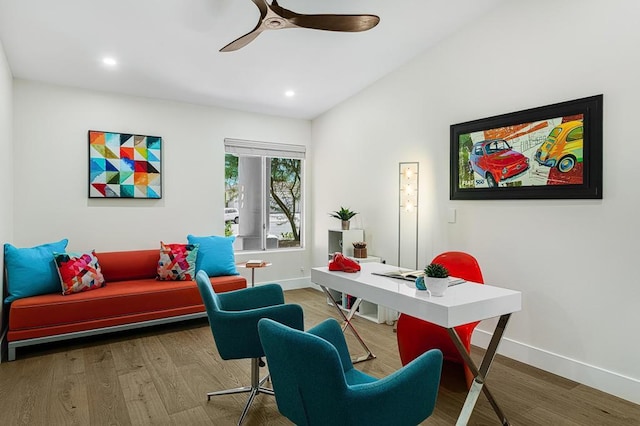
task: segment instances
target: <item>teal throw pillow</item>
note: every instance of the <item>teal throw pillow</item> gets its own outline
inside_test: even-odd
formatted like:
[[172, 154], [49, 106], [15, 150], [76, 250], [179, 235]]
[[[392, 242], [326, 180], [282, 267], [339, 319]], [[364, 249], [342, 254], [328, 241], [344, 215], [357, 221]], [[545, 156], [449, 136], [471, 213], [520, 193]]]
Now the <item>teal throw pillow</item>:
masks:
[[68, 242], [67, 238], [60, 241], [41, 245], [30, 248], [18, 248], [8, 243], [4, 244], [5, 267], [7, 272], [8, 295], [4, 303], [9, 303], [21, 298], [44, 294], [60, 292], [60, 280], [54, 258], [53, 252], [65, 252]]
[[204, 270], [210, 277], [230, 275], [239, 275], [235, 263], [233, 244], [235, 240], [235, 236], [226, 237], [216, 236], [208, 236], [202, 237], [187, 235], [188, 244], [199, 244], [199, 247], [196, 259], [196, 267], [195, 271]]

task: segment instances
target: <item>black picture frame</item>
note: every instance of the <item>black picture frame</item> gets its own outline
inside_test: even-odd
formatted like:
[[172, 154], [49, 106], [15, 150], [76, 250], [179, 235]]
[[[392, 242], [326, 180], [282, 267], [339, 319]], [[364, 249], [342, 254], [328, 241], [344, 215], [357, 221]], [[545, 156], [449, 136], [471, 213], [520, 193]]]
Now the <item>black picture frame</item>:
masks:
[[452, 125], [450, 129], [450, 200], [526, 199], [602, 199], [603, 94], [481, 119]]

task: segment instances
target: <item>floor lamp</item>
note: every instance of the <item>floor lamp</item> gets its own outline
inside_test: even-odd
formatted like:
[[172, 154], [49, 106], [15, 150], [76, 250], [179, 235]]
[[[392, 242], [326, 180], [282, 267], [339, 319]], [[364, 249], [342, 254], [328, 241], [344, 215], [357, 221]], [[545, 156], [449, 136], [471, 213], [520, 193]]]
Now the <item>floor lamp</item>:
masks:
[[399, 162], [399, 213], [398, 246], [398, 266], [418, 270], [418, 219], [419, 197], [419, 162]]

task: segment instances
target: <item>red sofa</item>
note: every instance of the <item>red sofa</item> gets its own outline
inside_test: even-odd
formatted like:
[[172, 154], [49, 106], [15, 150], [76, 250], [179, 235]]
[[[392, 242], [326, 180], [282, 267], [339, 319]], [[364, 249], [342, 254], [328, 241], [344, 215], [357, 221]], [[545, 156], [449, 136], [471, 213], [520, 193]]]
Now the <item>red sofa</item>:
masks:
[[[8, 361], [14, 361], [18, 347], [161, 324], [207, 316], [195, 281], [159, 281], [155, 279], [159, 258], [159, 249], [96, 253], [106, 284], [103, 288], [64, 296], [60, 293], [27, 297], [13, 301], [9, 309], [7, 338], [8, 344]], [[213, 288], [217, 293], [246, 288], [246, 279], [239, 275], [210, 277]]]

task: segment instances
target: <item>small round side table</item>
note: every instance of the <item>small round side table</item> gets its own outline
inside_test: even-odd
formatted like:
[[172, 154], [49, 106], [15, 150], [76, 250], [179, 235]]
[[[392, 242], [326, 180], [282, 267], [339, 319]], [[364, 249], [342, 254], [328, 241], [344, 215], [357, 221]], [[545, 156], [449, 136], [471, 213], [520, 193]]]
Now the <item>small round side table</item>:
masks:
[[264, 261], [260, 264], [255, 264], [247, 265], [247, 261], [236, 265], [239, 267], [243, 267], [244, 268], [251, 269], [251, 287], [254, 287], [255, 281], [255, 269], [268, 267], [272, 265], [272, 263], [270, 262], [264, 262]]

